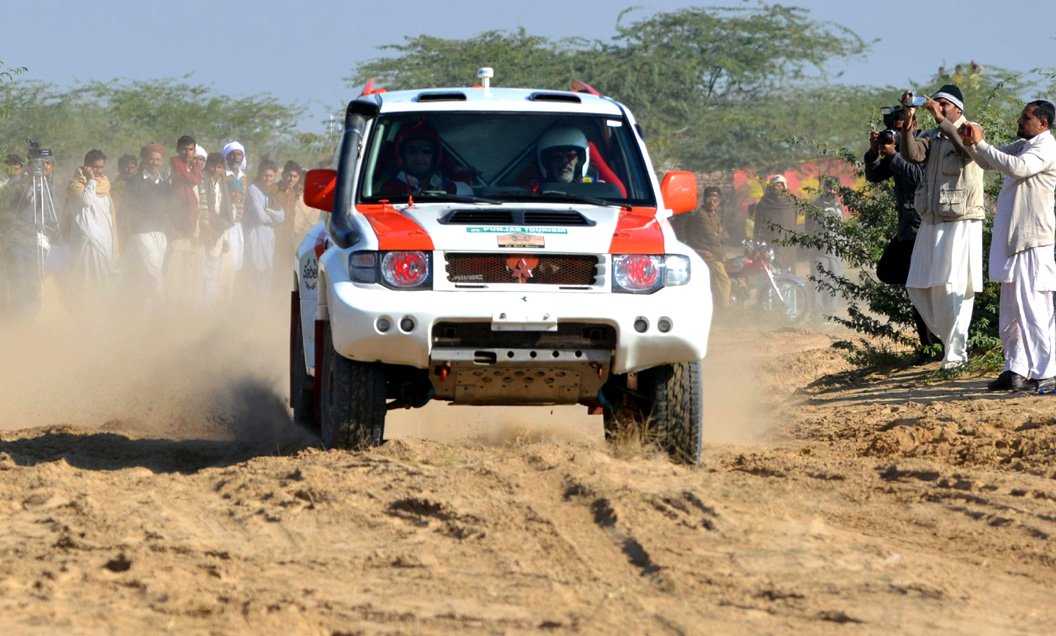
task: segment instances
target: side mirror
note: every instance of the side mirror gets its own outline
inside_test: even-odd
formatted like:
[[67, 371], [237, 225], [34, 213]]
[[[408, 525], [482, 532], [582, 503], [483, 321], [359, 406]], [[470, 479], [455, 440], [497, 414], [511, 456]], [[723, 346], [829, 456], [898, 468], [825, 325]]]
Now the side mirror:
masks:
[[666, 207], [670, 209], [676, 214], [687, 212], [696, 208], [698, 201], [697, 181], [695, 175], [688, 171], [672, 171], [664, 175], [661, 184], [661, 193]]
[[313, 169], [307, 171], [305, 176], [303, 198], [306, 205], [312, 208], [330, 212], [333, 209], [336, 191], [337, 179], [337, 171], [330, 169]]

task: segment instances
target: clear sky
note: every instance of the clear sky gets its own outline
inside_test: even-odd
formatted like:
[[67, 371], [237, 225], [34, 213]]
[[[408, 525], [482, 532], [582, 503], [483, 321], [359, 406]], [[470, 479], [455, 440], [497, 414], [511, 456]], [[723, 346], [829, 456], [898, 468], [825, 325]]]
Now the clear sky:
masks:
[[[230, 95], [272, 94], [283, 101], [304, 104], [308, 109], [303, 128], [321, 130], [326, 111], [338, 108], [352, 96], [344, 81], [356, 63], [384, 55], [379, 46], [421, 34], [465, 39], [483, 31], [525, 29], [533, 35], [606, 39], [613, 35], [618, 13], [632, 4], [639, 7], [631, 18], [692, 6], [746, 6], [740, 2], [689, 2], [678, 0], [535, 0], [528, 2], [503, 2], [499, 0], [413, 0], [361, 1], [321, 0], [240, 2], [236, 0], [107, 0], [103, 1], [5, 0], [0, 4], [0, 59], [9, 67], [27, 66], [25, 77], [65, 86], [86, 80], [178, 78], [191, 73], [191, 80]], [[807, 0], [785, 4], [808, 8], [813, 19], [847, 26], [872, 45], [864, 57], [830, 67], [845, 83], [907, 86], [912, 78], [929, 78], [939, 66], [974, 60], [984, 65], [1024, 72], [1036, 67], [1056, 67], [1056, 43], [1049, 9], [1044, 2], [985, 2], [978, 0], [900, 5], [889, 0]], [[496, 84], [501, 84], [502, 68], [496, 70]]]

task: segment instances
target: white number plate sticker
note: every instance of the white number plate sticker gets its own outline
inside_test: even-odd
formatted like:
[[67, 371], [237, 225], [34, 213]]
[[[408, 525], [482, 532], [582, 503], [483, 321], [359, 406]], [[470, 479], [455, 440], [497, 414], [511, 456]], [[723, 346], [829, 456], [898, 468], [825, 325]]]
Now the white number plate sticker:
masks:
[[493, 314], [491, 325], [492, 331], [557, 331], [558, 327], [557, 319], [551, 312], [518, 309], [497, 312]]

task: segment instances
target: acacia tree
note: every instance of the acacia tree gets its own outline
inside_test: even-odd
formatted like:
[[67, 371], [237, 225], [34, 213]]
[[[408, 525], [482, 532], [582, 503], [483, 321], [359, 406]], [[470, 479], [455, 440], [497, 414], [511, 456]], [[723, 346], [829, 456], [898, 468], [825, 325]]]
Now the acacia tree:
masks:
[[450, 86], [463, 86], [472, 80], [481, 66], [493, 66], [500, 74], [498, 81], [505, 86], [565, 86], [583, 70], [582, 56], [590, 50], [590, 43], [578, 38], [554, 40], [529, 34], [522, 28], [512, 33], [492, 30], [464, 40], [439, 38], [426, 35], [405, 38], [405, 43], [381, 46], [381, 50], [392, 52], [394, 56], [375, 59], [358, 65], [345, 80], [351, 87], [361, 85], [372, 79], [391, 89]]
[[[567, 88], [573, 79], [581, 79], [630, 106], [649, 135], [651, 154], [659, 164], [672, 163], [702, 171], [753, 165], [784, 165], [809, 157], [811, 148], [785, 142], [791, 136], [835, 139], [846, 142], [845, 133], [865, 125], [865, 112], [838, 120], [816, 106], [828, 61], [862, 53], [866, 45], [851, 31], [836, 24], [811, 22], [807, 9], [764, 4], [732, 8], [689, 8], [628, 22], [630, 11], [621, 12], [611, 41], [555, 40], [529, 35], [522, 29], [512, 33], [489, 31], [463, 41], [425, 36], [409, 38], [402, 44], [382, 47], [394, 55], [359, 64], [345, 81], [356, 87], [373, 77], [389, 89], [465, 85], [480, 65], [496, 67], [496, 85]], [[860, 90], [825, 88], [825, 95], [839, 99], [840, 108], [856, 113], [855, 103], [868, 103]]]
[[233, 97], [215, 93], [211, 88], [189, 83], [186, 78], [128, 82], [92, 82], [69, 89], [62, 89], [43, 82], [13, 82], [0, 86], [0, 110], [7, 114], [0, 122], [0, 139], [20, 144], [29, 137], [55, 149], [59, 161], [76, 160], [94, 146], [115, 157], [123, 153], [136, 154], [144, 143], [156, 141], [170, 145], [182, 134], [193, 134], [204, 147], [216, 151], [227, 140], [239, 139], [258, 157], [276, 152], [290, 144], [301, 108], [280, 103], [269, 95]]

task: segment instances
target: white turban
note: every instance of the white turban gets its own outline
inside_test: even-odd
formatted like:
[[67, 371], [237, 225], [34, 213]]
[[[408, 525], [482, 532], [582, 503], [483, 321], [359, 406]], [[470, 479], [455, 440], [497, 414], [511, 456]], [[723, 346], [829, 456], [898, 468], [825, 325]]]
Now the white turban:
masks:
[[240, 150], [243, 154], [243, 158], [239, 169], [244, 173], [248, 164], [244, 146], [240, 143], [236, 141], [231, 141], [223, 147], [222, 153], [225, 159], [225, 164], [228, 155], [235, 150]]
[[208, 154], [206, 150], [200, 145], [196, 145], [195, 157], [200, 157], [207, 158]]

